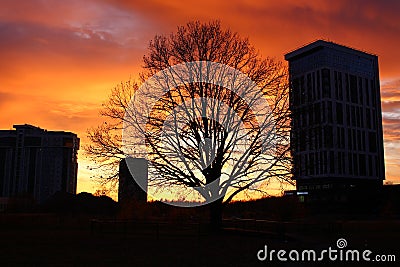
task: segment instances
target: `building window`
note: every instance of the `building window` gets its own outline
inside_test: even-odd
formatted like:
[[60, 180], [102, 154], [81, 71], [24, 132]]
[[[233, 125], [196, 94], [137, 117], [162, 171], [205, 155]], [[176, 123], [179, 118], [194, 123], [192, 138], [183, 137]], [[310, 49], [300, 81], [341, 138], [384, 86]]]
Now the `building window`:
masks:
[[359, 102], [357, 103], [363, 104], [363, 87], [364, 89], [362, 79], [363, 78], [359, 77], [359, 83], [358, 87], [359, 91], [358, 95], [359, 97]]
[[357, 130], [357, 136], [358, 150], [361, 151], [362, 149], [362, 144], [361, 131], [359, 130]]
[[351, 129], [347, 129], [347, 134], [348, 148], [350, 149], [354, 148], [352, 146], [352, 131]]
[[298, 135], [299, 136], [298, 141], [299, 139], [299, 149], [300, 151], [304, 151], [306, 147], [306, 141], [304, 137], [303, 135], [302, 137], [301, 133], [304, 131], [300, 131]]
[[304, 104], [306, 101], [306, 92], [304, 86], [304, 76], [301, 76], [299, 82], [300, 82], [299, 86], [300, 90], [300, 104]]
[[377, 94], [376, 90], [375, 85], [373, 80], [370, 80], [370, 84], [371, 98], [372, 103], [371, 104], [372, 107], [376, 106], [377, 102], [376, 104], [376, 92]]
[[312, 83], [313, 93], [314, 99], [319, 99], [318, 95], [317, 94], [318, 89], [317, 91], [317, 89], [315, 76], [315, 72], [313, 72], [312, 75]]
[[357, 87], [357, 77], [353, 75], [350, 75], [350, 89], [349, 87], [350, 93], [350, 98], [352, 103], [357, 103], [358, 98], [357, 96], [358, 92]]
[[339, 99], [339, 93], [338, 86], [339, 88], [338, 83], [338, 78], [337, 71], [334, 71], [334, 77], [335, 93], [336, 99]]
[[373, 165], [374, 167], [372, 157], [371, 155], [368, 156], [369, 162], [368, 161], [369, 171], [369, 176], [373, 176], [375, 175], [373, 169], [374, 171]]
[[335, 173], [335, 163], [334, 152], [332, 151], [330, 151], [329, 155], [330, 169], [330, 173], [333, 174]]
[[308, 106], [308, 112], [309, 116], [308, 114], [309, 120], [309, 126], [312, 126], [314, 123], [314, 119], [315, 115], [314, 110], [314, 104], [313, 106], [312, 104]]
[[307, 75], [307, 97], [308, 103], [312, 102], [313, 100], [313, 90], [312, 86], [311, 73], [310, 73], [308, 74]]
[[371, 110], [371, 115], [372, 129], [375, 129], [373, 130], [377, 129], [377, 119], [376, 110], [374, 109]]
[[366, 112], [366, 120], [367, 128], [370, 129], [371, 129], [371, 120], [370, 111], [367, 107]]
[[316, 128], [316, 133], [318, 141], [317, 140], [317, 145], [316, 150], [320, 150], [318, 149], [322, 148], [322, 130], [321, 126], [320, 126]]
[[353, 153], [353, 166], [354, 164], [353, 168], [354, 166], [353, 171], [354, 169], [354, 175], [359, 175], [358, 160], [358, 155], [355, 153]]
[[306, 139], [309, 141], [307, 141], [308, 145], [308, 149], [310, 150], [313, 150], [315, 147], [314, 136], [314, 132], [312, 128], [309, 128], [307, 131], [307, 135]]
[[337, 159], [338, 167], [337, 172], [338, 174], [342, 174], [343, 173], [342, 158], [342, 153], [340, 152], [338, 152], [337, 157], [338, 157]]
[[327, 103], [327, 109], [328, 119], [328, 123], [332, 123], [333, 121], [332, 107], [332, 103], [333, 102], [329, 101]]
[[292, 84], [292, 92], [291, 96], [293, 100], [293, 104], [294, 106], [298, 106], [300, 103], [300, 95], [299, 80], [298, 78], [294, 78]]
[[376, 133], [374, 132], [369, 132], [369, 151], [371, 152], [375, 152], [377, 151], [376, 138]]
[[364, 109], [361, 107], [359, 107], [360, 124], [363, 129], [364, 127]]
[[345, 132], [344, 128], [340, 128], [341, 139], [342, 141], [341, 148], [345, 148]]
[[308, 154], [304, 154], [303, 157], [304, 155], [305, 165], [305, 169], [304, 167], [305, 175], [308, 176], [309, 174], [309, 167]]
[[351, 121], [350, 125], [354, 127], [356, 126], [356, 115], [355, 108], [353, 105], [351, 108]]
[[361, 135], [362, 141], [361, 139], [362, 147], [362, 151], [366, 151], [366, 147], [364, 146], [366, 146], [365, 141], [365, 131], [362, 131]]
[[336, 103], [336, 121], [337, 123], [342, 125], [343, 123], [343, 105], [340, 103]]
[[315, 103], [314, 105], [315, 119], [315, 121], [314, 119], [316, 125], [319, 125], [321, 122], [321, 103]]
[[353, 175], [353, 159], [351, 151], [350, 153], [349, 151], [348, 156], [349, 170], [349, 174], [352, 175]]
[[310, 175], [314, 175], [315, 173], [315, 168], [314, 153], [310, 153], [310, 163], [309, 167], [310, 171]]
[[349, 102], [350, 102], [350, 85], [349, 80], [349, 76], [346, 72], [345, 77], [346, 93], [346, 101]]
[[324, 127], [324, 144], [326, 148], [332, 148], [333, 144], [333, 141], [332, 126], [328, 126], [330, 125]]
[[342, 165], [343, 169], [342, 173], [345, 173], [346, 167], [346, 161], [347, 163], [345, 156], [345, 152], [340, 152], [342, 159]]
[[344, 128], [340, 127], [338, 127], [337, 130], [337, 147], [339, 148], [343, 148], [345, 147], [344, 142], [345, 137], [344, 136]]
[[323, 97], [327, 97], [330, 98], [331, 96], [330, 78], [330, 70], [328, 69], [322, 69], [322, 83]]
[[320, 77], [320, 72], [318, 69], [317, 74], [317, 99], [320, 99], [321, 97], [321, 88], [320, 84], [321, 86]]
[[359, 155], [359, 159], [360, 175], [362, 176], [366, 176], [366, 159], [365, 154], [361, 154]]
[[365, 88], [366, 94], [365, 92], [366, 102], [366, 106], [369, 106], [370, 104], [370, 99], [369, 94], [370, 96], [369, 84], [368, 79], [365, 79]]
[[327, 151], [324, 151], [323, 154], [324, 158], [323, 159], [323, 174], [327, 174], [328, 173], [327, 168], [328, 164], [328, 160]]
[[342, 73], [340, 72], [338, 72], [338, 82], [339, 88], [338, 86], [339, 93], [339, 97], [338, 99], [342, 101], [343, 99], [343, 95], [342, 80]]

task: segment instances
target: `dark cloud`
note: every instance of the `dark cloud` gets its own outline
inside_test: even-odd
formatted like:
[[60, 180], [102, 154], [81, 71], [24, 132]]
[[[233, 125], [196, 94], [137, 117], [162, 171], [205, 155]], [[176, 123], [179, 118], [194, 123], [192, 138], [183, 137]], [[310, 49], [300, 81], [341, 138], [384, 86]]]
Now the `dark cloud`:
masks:
[[311, 1], [299, 0], [263, 1], [256, 0], [244, 1], [237, 0], [225, 1], [206, 0], [202, 1], [187, 0], [184, 4], [176, 0], [168, 1], [156, 0], [140, 1], [118, 0], [109, 0], [105, 2], [121, 9], [139, 13], [151, 20], [155, 26], [153, 29], [154, 33], [161, 33], [171, 31], [178, 25], [194, 19], [206, 20], [215, 19], [220, 19], [223, 24], [244, 35], [248, 35], [263, 53], [272, 56], [282, 59], [284, 53], [304, 44], [319, 38], [325, 38], [376, 54], [380, 56], [382, 74], [386, 77], [400, 74], [400, 52], [398, 48], [400, 45], [398, 15], [400, 11], [400, 1], [390, 0], [377, 1], [373, 0], [338, 1], [318, 0]]
[[391, 141], [395, 140], [396, 141], [400, 141], [400, 111], [397, 113], [393, 113], [389, 115], [383, 113], [383, 124], [384, 136], [385, 140]]
[[391, 102], [392, 100], [396, 101], [396, 99], [400, 99], [400, 79], [395, 79], [395, 80], [383, 82], [381, 82], [381, 94], [382, 100]]
[[55, 28], [40, 24], [27, 23], [21, 22], [0, 22], [0, 53], [3, 55], [18, 54], [36, 56], [39, 54], [44, 57], [55, 55], [64, 55], [81, 60], [90, 57], [96, 58], [108, 56], [119, 47], [110, 34], [106, 32], [95, 32], [89, 29], [67, 28]]
[[400, 100], [395, 100], [397, 101], [382, 101], [382, 110], [385, 112], [398, 112], [400, 117]]

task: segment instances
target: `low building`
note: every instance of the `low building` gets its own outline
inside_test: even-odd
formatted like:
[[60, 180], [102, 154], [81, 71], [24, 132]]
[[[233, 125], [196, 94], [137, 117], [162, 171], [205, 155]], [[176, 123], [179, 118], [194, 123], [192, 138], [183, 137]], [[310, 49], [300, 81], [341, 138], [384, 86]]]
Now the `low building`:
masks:
[[41, 203], [58, 191], [76, 194], [78, 162], [77, 161], [77, 154], [79, 147], [79, 139], [76, 134], [70, 132], [58, 131], [49, 131], [27, 124], [22, 125], [14, 125], [15, 130], [0, 130], [0, 197], [7, 198], [32, 198], [35, 202]]
[[118, 198], [118, 202], [123, 204], [135, 202], [136, 203], [146, 203], [147, 201], [148, 170], [148, 163], [146, 159], [140, 158], [136, 158], [128, 157], [120, 161], [119, 170], [119, 181]]

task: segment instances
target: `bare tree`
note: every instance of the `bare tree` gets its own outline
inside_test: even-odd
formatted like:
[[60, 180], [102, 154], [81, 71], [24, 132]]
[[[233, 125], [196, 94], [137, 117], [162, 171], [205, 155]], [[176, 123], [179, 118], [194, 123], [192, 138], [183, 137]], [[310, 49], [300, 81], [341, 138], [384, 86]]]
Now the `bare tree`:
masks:
[[[269, 58], [262, 58], [247, 39], [241, 38], [238, 34], [221, 28], [220, 22], [205, 23], [191, 22], [168, 36], [157, 36], [150, 42], [148, 54], [144, 58], [144, 70], [141, 74], [141, 86], [130, 82], [116, 86], [101, 114], [112, 121], [89, 131], [89, 137], [92, 143], [86, 150], [88, 154], [96, 158], [103, 167], [112, 165], [127, 155], [147, 158], [150, 164], [149, 186], [153, 186], [158, 190], [169, 189], [187, 200], [197, 200], [209, 203], [212, 224], [218, 228], [221, 219], [223, 203], [227, 203], [242, 192], [261, 191], [263, 182], [274, 179], [290, 183], [291, 167], [289, 148], [290, 115], [288, 108], [288, 88], [286, 68], [281, 63]], [[122, 129], [125, 138], [120, 138]]]

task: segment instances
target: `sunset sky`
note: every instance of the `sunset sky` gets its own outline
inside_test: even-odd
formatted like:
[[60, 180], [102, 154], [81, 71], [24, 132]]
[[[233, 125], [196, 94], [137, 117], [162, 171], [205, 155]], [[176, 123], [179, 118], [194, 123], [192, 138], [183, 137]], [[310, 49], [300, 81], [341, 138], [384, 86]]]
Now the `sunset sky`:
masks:
[[[86, 129], [102, 122], [98, 114], [102, 102], [106, 100], [111, 88], [118, 83], [136, 77], [141, 67], [142, 58], [151, 39], [157, 34], [167, 34], [191, 20], [207, 21], [217, 19], [221, 21], [222, 25], [247, 37], [263, 56], [271, 56], [283, 61], [284, 54], [307, 43], [322, 38], [379, 55], [386, 165], [386, 181], [400, 182], [400, 0], [377, 1], [372, 0], [338, 1], [282, 0], [278, 1], [260, 0], [241, 1], [235, 0], [224, 1], [208, 0], [199, 1], [155, 0], [132, 1], [116, 0], [72, 0], [66, 1], [34, 0], [28, 1], [0, 0], [0, 129], [11, 129], [13, 124], [31, 124], [49, 130], [63, 130], [77, 133], [83, 146], [87, 143]], [[97, 185], [89, 178], [94, 174], [87, 168], [92, 164], [80, 151], [79, 159], [78, 191], [94, 192]]]

